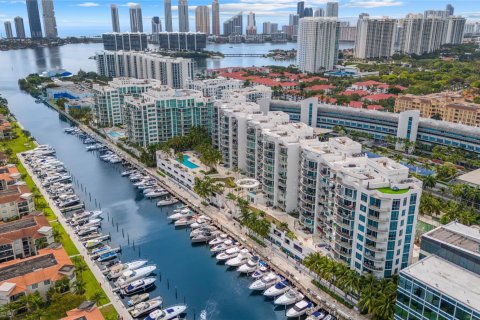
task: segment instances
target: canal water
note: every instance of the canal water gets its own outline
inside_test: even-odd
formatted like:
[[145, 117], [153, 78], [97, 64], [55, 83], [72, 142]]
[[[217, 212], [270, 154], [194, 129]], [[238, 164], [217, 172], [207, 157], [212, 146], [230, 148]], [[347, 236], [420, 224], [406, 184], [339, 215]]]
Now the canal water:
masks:
[[88, 59], [99, 46], [93, 45], [71, 45], [57, 48], [0, 52], [0, 93], [8, 99], [11, 110], [26, 129], [30, 131], [40, 144], [51, 144], [57, 151], [57, 158], [64, 162], [85, 192], [79, 194], [89, 207], [93, 208], [96, 201], [100, 203], [103, 211], [108, 212], [113, 224], [104, 215], [103, 232], [111, 232], [113, 243], [123, 246], [121, 259], [127, 261], [145, 257], [158, 267], [157, 287], [151, 296], [162, 295], [166, 305], [181, 303], [185, 300], [188, 305], [188, 319], [198, 318], [202, 310], [207, 310], [207, 319], [237, 320], [262, 319], [285, 319], [283, 308], [276, 309], [271, 301], [265, 300], [262, 295], [252, 294], [248, 288], [251, 279], [242, 277], [235, 271], [228, 270], [224, 265], [218, 265], [205, 246], [192, 246], [187, 232], [183, 230], [176, 230], [166, 218], [168, 209], [157, 208], [154, 201], [147, 200], [137, 193], [127, 178], [120, 177], [121, 167], [102, 162], [96, 153], [88, 153], [79, 139], [63, 132], [64, 128], [70, 125], [54, 111], [41, 104], [35, 104], [34, 99], [19, 90], [17, 84], [18, 79], [30, 73], [39, 72], [58, 66], [74, 72], [80, 69], [87, 71], [94, 70], [94, 61]]

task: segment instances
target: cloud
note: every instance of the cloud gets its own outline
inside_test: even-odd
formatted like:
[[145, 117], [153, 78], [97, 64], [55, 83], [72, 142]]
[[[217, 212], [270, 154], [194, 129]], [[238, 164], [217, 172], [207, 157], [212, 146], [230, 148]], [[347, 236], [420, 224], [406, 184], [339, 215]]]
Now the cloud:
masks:
[[120, 5], [121, 6], [125, 7], [129, 7], [133, 6], [140, 5], [140, 3], [130, 2], [128, 2], [128, 3]]
[[85, 7], [96, 7], [100, 6], [100, 4], [93, 2], [83, 2], [85, 3], [81, 3], [76, 6]]
[[364, 8], [375, 8], [384, 7], [399, 6], [403, 5], [403, 1], [389, 0], [349, 0], [351, 1], [346, 4], [345, 3], [345, 7]]

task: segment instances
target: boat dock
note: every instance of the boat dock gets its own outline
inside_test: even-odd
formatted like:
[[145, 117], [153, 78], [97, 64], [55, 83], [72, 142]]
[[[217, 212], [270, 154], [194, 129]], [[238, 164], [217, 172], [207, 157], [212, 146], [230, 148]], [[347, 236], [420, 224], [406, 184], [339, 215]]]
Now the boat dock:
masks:
[[116, 253], [121, 252], [121, 248], [119, 247], [115, 248], [114, 248], [102, 251], [99, 253], [97, 253], [89, 256], [93, 259], [96, 259], [105, 254], [114, 253]]

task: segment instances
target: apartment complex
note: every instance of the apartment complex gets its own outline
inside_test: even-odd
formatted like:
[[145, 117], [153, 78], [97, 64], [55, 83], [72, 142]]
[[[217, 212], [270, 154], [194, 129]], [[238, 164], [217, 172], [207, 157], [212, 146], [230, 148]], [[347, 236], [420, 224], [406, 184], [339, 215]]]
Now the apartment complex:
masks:
[[57, 38], [58, 36], [54, 7], [53, 0], [42, 0], [41, 2], [42, 6], [43, 20], [44, 29], [46, 38]]
[[16, 259], [20, 259], [32, 256], [37, 254], [39, 249], [48, 245], [54, 241], [53, 236], [53, 230], [50, 226], [46, 218], [40, 213], [22, 217], [20, 219], [9, 222], [0, 222], [0, 263]]
[[161, 49], [176, 50], [184, 50], [197, 51], [202, 50], [206, 48], [207, 38], [207, 33], [195, 32], [160, 32], [152, 36], [154, 40], [158, 44]]
[[124, 103], [124, 97], [127, 95], [132, 95], [136, 96], [147, 91], [150, 88], [161, 85], [161, 82], [157, 80], [126, 78], [115, 78], [106, 85], [93, 84], [92, 89], [94, 96], [95, 103], [94, 112], [97, 125], [111, 127], [115, 125], [124, 124], [122, 110]]
[[9, 39], [13, 39], [14, 38], [13, 34], [12, 25], [10, 21], [6, 21], [4, 22], [5, 34], [5, 38]]
[[452, 222], [422, 235], [420, 256], [421, 260], [415, 264], [401, 271], [399, 285], [397, 291], [397, 299], [395, 315], [395, 320], [416, 318], [423, 319], [480, 319], [480, 293], [477, 285], [480, 281], [480, 229], [463, 225], [456, 222]]
[[354, 54], [356, 58], [364, 59], [389, 57], [393, 54], [394, 48], [394, 32], [396, 28], [396, 20], [387, 17], [375, 19], [369, 17], [368, 14], [362, 14], [358, 20]]
[[201, 33], [210, 34], [210, 11], [208, 6], [197, 6], [195, 10], [195, 19], [196, 31]]
[[222, 97], [222, 93], [226, 90], [241, 89], [244, 83], [242, 80], [232, 79], [227, 79], [223, 77], [217, 77], [217, 78], [202, 80], [189, 80], [187, 84], [189, 89], [201, 91], [204, 97], [214, 97], [215, 99], [219, 99]]
[[173, 88], [185, 88], [188, 80], [193, 79], [194, 71], [194, 62], [190, 59], [168, 57], [150, 53], [119, 51], [103, 51], [105, 52], [96, 53], [97, 73], [103, 76], [112, 77], [128, 77], [140, 79], [153, 79], [160, 80], [163, 85], [167, 85]]
[[298, 31], [297, 46], [297, 63], [301, 72], [312, 72], [310, 73], [332, 70], [338, 59], [338, 46], [340, 27], [339, 23], [336, 18], [311, 17], [301, 19]]
[[124, 33], [114, 33], [106, 33], [102, 34], [102, 38], [104, 50], [113, 51], [121, 51], [119, 50], [128, 51], [142, 51], [146, 50], [148, 46], [147, 39], [147, 34], [138, 32]]
[[167, 86], [154, 86], [144, 93], [135, 96], [131, 95], [124, 97], [124, 123], [126, 126], [126, 133], [130, 142], [146, 147], [151, 144], [163, 142], [173, 137], [186, 135], [193, 126], [201, 126], [210, 130], [212, 117], [212, 102], [209, 98], [205, 98], [201, 92], [187, 89], [173, 89]]
[[38, 292], [44, 298], [51, 287], [55, 285], [55, 282], [66, 277], [72, 283], [75, 279], [74, 266], [65, 250], [60, 246], [57, 246], [39, 250], [38, 255], [22, 259], [17, 259], [5, 262], [0, 267], [0, 306], [18, 300], [21, 296]]
[[140, 4], [132, 3], [130, 5], [129, 3], [130, 24], [131, 32], [134, 33], [143, 33], [143, 23], [142, 12]]
[[30, 191], [27, 185], [13, 185], [12, 186], [8, 186], [4, 189], [0, 191], [0, 220], [6, 220], [14, 218], [18, 218], [32, 213], [35, 209], [32, 193], [31, 195]]
[[241, 12], [236, 15], [230, 18], [223, 23], [223, 34], [224, 36], [237, 35], [242, 35], [243, 33], [243, 13]]
[[440, 118], [444, 121], [463, 124], [469, 126], [480, 127], [480, 105], [472, 103], [466, 102], [463, 97], [456, 95], [439, 93], [422, 96], [411, 95], [409, 94], [400, 96], [396, 99], [394, 111], [397, 112], [401, 112], [409, 110], [420, 110], [420, 117], [431, 118], [435, 116]]

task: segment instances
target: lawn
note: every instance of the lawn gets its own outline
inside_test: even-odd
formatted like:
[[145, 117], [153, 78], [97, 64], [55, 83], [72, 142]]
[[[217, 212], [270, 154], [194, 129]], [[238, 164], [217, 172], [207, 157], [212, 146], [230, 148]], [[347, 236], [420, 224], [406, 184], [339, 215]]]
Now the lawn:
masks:
[[109, 305], [105, 307], [100, 309], [101, 312], [105, 320], [117, 320], [118, 318], [118, 314], [113, 306], [114, 305]]
[[378, 188], [377, 190], [382, 193], [387, 194], [404, 194], [408, 192], [409, 191], [408, 187], [407, 189], [403, 189], [395, 190], [389, 187], [385, 187], [383, 188]]
[[50, 224], [54, 229], [58, 231], [60, 239], [62, 239], [60, 241], [69, 256], [79, 254], [79, 252], [61, 224], [57, 222], [51, 220]]

